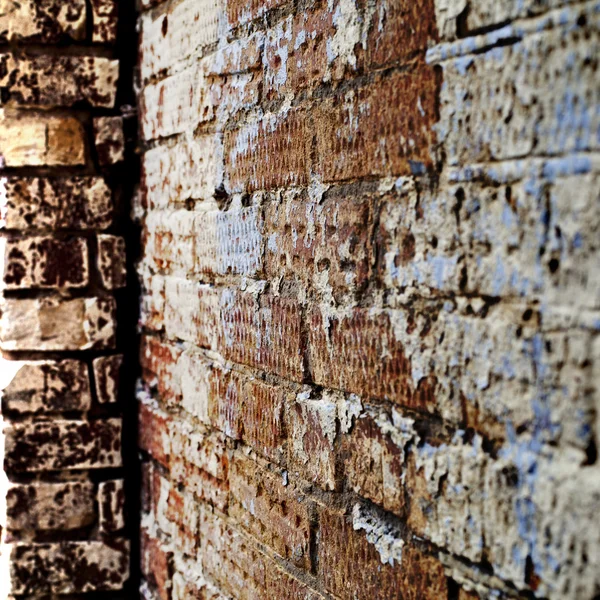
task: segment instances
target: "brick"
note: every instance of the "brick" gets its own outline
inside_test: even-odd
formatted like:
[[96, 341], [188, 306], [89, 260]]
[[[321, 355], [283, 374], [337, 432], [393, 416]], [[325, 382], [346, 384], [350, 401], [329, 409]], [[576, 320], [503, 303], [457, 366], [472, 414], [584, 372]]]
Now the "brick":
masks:
[[295, 109], [282, 116], [262, 120], [258, 123], [246, 125], [239, 130], [227, 131], [224, 138], [225, 174], [226, 188], [232, 192], [250, 191], [296, 185], [306, 185], [309, 180], [309, 164], [311, 136], [307, 124], [307, 115], [302, 109]]
[[144, 154], [143, 163], [142, 180], [145, 186], [146, 200], [149, 209], [165, 208], [177, 204], [183, 204], [187, 199], [209, 200], [220, 185], [217, 174], [219, 155], [222, 154], [220, 139], [216, 136], [200, 136], [192, 140], [187, 140], [168, 147], [163, 145], [150, 149]]
[[0, 304], [1, 311], [0, 326], [0, 347], [4, 350], [33, 350], [46, 351], [100, 349], [113, 349], [115, 342], [115, 322], [116, 304], [113, 298], [81, 298], [69, 300], [63, 300], [53, 297], [37, 299], [1, 299]]
[[157, 590], [159, 600], [169, 600], [172, 583], [173, 565], [173, 554], [167, 548], [166, 544], [162, 543], [159, 539], [150, 535], [146, 529], [142, 529], [141, 538], [141, 545], [140, 562], [142, 575], [153, 584]]
[[94, 140], [99, 163], [103, 166], [116, 164], [124, 160], [125, 156], [125, 140], [123, 128], [123, 117], [100, 117], [95, 119], [93, 123], [94, 131]]
[[93, 361], [93, 370], [98, 402], [101, 404], [113, 404], [118, 402], [123, 361], [124, 357], [121, 355], [114, 355], [105, 357], [98, 358]]
[[230, 516], [245, 529], [284, 558], [304, 569], [310, 569], [310, 555], [309, 551], [311, 535], [310, 523], [311, 515], [311, 507], [309, 501], [301, 493], [286, 486], [281, 475], [271, 474], [264, 471], [253, 462], [237, 453], [231, 465], [230, 478], [232, 501], [229, 511]]
[[58, 530], [62, 531], [81, 528], [91, 524], [96, 520], [96, 512], [94, 502], [94, 484], [84, 481], [76, 481], [61, 483], [47, 483], [39, 482], [28, 484], [11, 484], [6, 493], [6, 518], [5, 527], [10, 531], [33, 530]]
[[[361, 518], [355, 516], [350, 523], [344, 515], [324, 509], [320, 513], [319, 571], [328, 590], [340, 598], [350, 600], [358, 596], [376, 599], [409, 598], [418, 599], [438, 599], [446, 596], [447, 590], [443, 567], [437, 559], [425, 555], [401, 539], [391, 526], [383, 521], [363, 524]], [[372, 529], [365, 534], [362, 530], [365, 526]]]
[[294, 300], [268, 295], [261, 297], [260, 302], [248, 293], [242, 293], [226, 289], [221, 295], [221, 310], [219, 340], [219, 347], [224, 357], [235, 362], [263, 369], [295, 381], [302, 381], [304, 376], [301, 336], [301, 315], [298, 303]]
[[103, 230], [111, 225], [113, 217], [113, 205], [110, 190], [103, 179], [98, 177], [64, 177], [48, 179], [33, 177], [8, 177], [5, 184], [6, 196], [0, 199], [0, 228], [25, 230], [30, 229], [90, 229]]
[[403, 346], [390, 326], [390, 315], [385, 312], [371, 315], [367, 309], [356, 309], [346, 317], [330, 316], [314, 308], [309, 315], [309, 350], [312, 378], [317, 384], [375, 398], [388, 399], [403, 405], [425, 410], [434, 410], [436, 405], [427, 381], [423, 380], [416, 390], [411, 377], [411, 367]]
[[219, 299], [217, 291], [210, 286], [198, 284], [184, 279], [167, 278], [165, 288], [165, 327], [168, 338], [172, 340], [180, 339], [186, 341], [192, 342], [201, 347], [211, 349], [216, 348], [219, 322]]
[[117, 0], [91, 0], [90, 4], [92, 13], [92, 43], [114, 44], [117, 40], [118, 26], [118, 4]]
[[34, 166], [69, 166], [82, 165], [85, 160], [85, 135], [81, 122], [74, 117], [40, 116], [35, 117], [20, 114], [12, 116], [6, 116], [0, 120], [0, 151], [6, 167]]
[[249, 2], [244, 2], [241, 0], [227, 0], [227, 17], [230, 28], [234, 28], [262, 16], [269, 11], [284, 4], [286, 0], [252, 0]]
[[161, 464], [168, 468], [170, 463], [170, 450], [169, 421], [169, 416], [163, 411], [156, 406], [146, 401], [138, 401], [138, 446]]
[[126, 246], [124, 238], [117, 236], [102, 234], [97, 236], [98, 242], [98, 269], [103, 287], [109, 290], [116, 290], [127, 286]]
[[431, 43], [437, 41], [436, 4], [433, 0], [428, 0], [418, 5], [402, 0], [378, 0], [369, 23], [366, 45], [365, 60], [368, 68], [382, 67], [400, 61], [404, 61], [416, 55], [422, 55]]
[[214, 367], [208, 375], [210, 387], [210, 415], [212, 423], [232, 439], [240, 439], [277, 463], [282, 463], [286, 436], [283, 418], [286, 392], [273, 385], [270, 385], [234, 372]]
[[13, 54], [0, 54], [0, 84], [5, 91], [7, 101], [16, 104], [47, 107], [62, 106], [70, 106], [83, 101], [93, 107], [112, 108], [115, 103], [119, 65], [118, 61], [97, 57], [62, 56], [58, 57], [53, 56], [19, 57]]
[[87, 411], [91, 404], [91, 399], [88, 369], [85, 363], [76, 360], [48, 361], [11, 361], [0, 359], [0, 369], [2, 373], [0, 391], [3, 412], [23, 414], [80, 411]]
[[337, 407], [335, 400], [326, 396], [322, 398], [312, 398], [309, 392], [299, 394], [290, 409], [290, 420], [289, 469], [295, 473], [299, 471], [303, 479], [313, 482], [327, 490], [335, 490], [338, 486], [338, 473], [336, 467], [336, 455], [335, 440], [337, 433], [336, 425]]
[[8, 471], [33, 471], [112, 468], [121, 466], [121, 419], [116, 419], [90, 421], [71, 421], [57, 420], [49, 422], [18, 423], [6, 425], [4, 429], [5, 447], [4, 468]]
[[172, 488], [169, 491], [168, 501], [167, 518], [173, 523], [174, 532], [172, 532], [177, 550], [186, 556], [197, 557], [199, 548], [200, 512], [200, 507], [193, 495], [185, 492], [181, 493]]
[[48, 237], [37, 236], [18, 239], [0, 238], [0, 257], [4, 264], [2, 280], [0, 286], [7, 290], [44, 288], [48, 289], [65, 288], [81, 288], [87, 286], [89, 281], [88, 262], [88, 250], [87, 241], [82, 238], [70, 238], [62, 240]]
[[182, 350], [172, 343], [164, 343], [157, 338], [145, 335], [141, 339], [140, 352], [140, 360], [144, 384], [150, 388], [156, 390], [161, 401], [167, 405], [178, 405], [181, 400], [182, 393], [181, 389], [183, 381], [177, 376], [178, 370], [178, 363], [182, 354]]
[[122, 588], [129, 575], [129, 543], [124, 540], [115, 540], [109, 544], [97, 541], [67, 542], [38, 544], [30, 543], [20, 543], [9, 546], [10, 566], [10, 583], [15, 594], [63, 594], [118, 590]]
[[79, 41], [85, 39], [86, 17], [86, 5], [85, 0], [70, 0], [66, 3], [62, 0], [29, 0], [23, 1], [9, 0], [3, 8], [3, 13], [0, 17], [0, 40], [3, 42], [15, 40], [22, 40], [48, 42], [54, 42], [71, 39]]
[[237, 209], [231, 208], [227, 211], [213, 211], [196, 216], [194, 225], [195, 259], [195, 268], [197, 273], [206, 274], [255, 276], [262, 270], [263, 254], [262, 215], [259, 207], [252, 207]]
[[125, 528], [124, 505], [125, 501], [124, 480], [114, 480], [99, 483], [98, 490], [99, 526], [101, 531], [105, 533], [112, 533]]
[[320, 202], [309, 202], [303, 197], [293, 197], [281, 203], [271, 203], [266, 207], [265, 224], [265, 237], [267, 241], [265, 252], [265, 270], [269, 278], [281, 276], [290, 278], [294, 277], [307, 284], [331, 286], [335, 297], [345, 292], [362, 289], [366, 285], [374, 255], [370, 231], [372, 216], [368, 199], [356, 199], [328, 197]]
[[[494, 49], [480, 54], [460, 57], [442, 64], [444, 85], [440, 98], [440, 123], [436, 126], [439, 141], [445, 145], [449, 164], [465, 164], [482, 161], [495, 161], [529, 155], [552, 155], [575, 151], [590, 151], [598, 148], [598, 138], [591, 133], [598, 129], [598, 119], [593, 101], [593, 57], [598, 51], [597, 15], [585, 10], [580, 11], [565, 11], [564, 21], [572, 21], [572, 26], [523, 37], [522, 41], [502, 49]], [[590, 24], [582, 27], [576, 25], [577, 19]], [[556, 93], [546, 94], [541, 91], [555, 88]]]
[[141, 62], [141, 74], [144, 79], [172, 67], [198, 50], [217, 41], [218, 37], [219, 13], [220, 5], [212, 0], [186, 0], [174, 5], [167, 11], [145, 13], [141, 18], [141, 38], [140, 42]]
[[342, 97], [327, 100], [319, 104], [314, 116], [317, 142], [317, 160], [316, 171], [324, 181], [338, 181], [370, 176], [405, 175], [432, 164], [430, 150], [435, 142], [435, 136], [432, 129], [437, 117], [438, 82], [433, 67], [417, 64], [414, 68], [406, 72], [395, 74], [369, 85], [347, 93]]

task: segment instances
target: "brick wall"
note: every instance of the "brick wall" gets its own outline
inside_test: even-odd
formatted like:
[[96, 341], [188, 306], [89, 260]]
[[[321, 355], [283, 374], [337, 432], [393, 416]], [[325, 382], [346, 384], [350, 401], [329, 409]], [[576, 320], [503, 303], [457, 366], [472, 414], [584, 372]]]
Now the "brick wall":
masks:
[[597, 1], [387, 0], [270, 1], [214, 0], [145, 0], [140, 12], [139, 97], [143, 156], [142, 189], [135, 212], [144, 232], [138, 270], [142, 287], [142, 375], [138, 388], [140, 443], [143, 458], [142, 593], [147, 600], [203, 598], [449, 599], [520, 598], [589, 599], [600, 597], [600, 472], [597, 457], [600, 357], [600, 126], [598, 74], [600, 5]]
[[124, 520], [124, 495], [120, 369], [123, 332], [117, 329], [117, 313], [123, 309], [126, 274], [123, 212], [129, 191], [122, 104], [132, 83], [120, 65], [116, 0], [7, 0], [0, 3], [0, 351], [1, 450], [0, 513], [0, 598], [118, 597], [129, 575], [129, 549]]

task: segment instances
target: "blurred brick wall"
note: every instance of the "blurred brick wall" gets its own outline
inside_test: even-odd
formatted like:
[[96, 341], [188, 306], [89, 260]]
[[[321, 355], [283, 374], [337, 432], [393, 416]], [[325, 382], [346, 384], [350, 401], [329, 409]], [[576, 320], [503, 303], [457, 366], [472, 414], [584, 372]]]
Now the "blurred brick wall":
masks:
[[1, 563], [0, 596], [22, 598], [79, 597], [117, 598], [129, 575], [129, 543], [124, 532], [124, 492], [121, 445], [122, 426], [119, 375], [123, 360], [116, 321], [126, 279], [123, 207], [127, 206], [124, 120], [120, 109], [123, 98], [122, 66], [117, 58], [118, 17], [116, 0], [7, 0], [0, 3], [0, 373], [2, 471], [0, 489]]
[[140, 15], [140, 113], [143, 154], [142, 192], [135, 213], [142, 227], [142, 378], [138, 388], [140, 444], [143, 453], [142, 588], [145, 599], [230, 598], [426, 599], [521, 598], [590, 599], [600, 594], [600, 472], [596, 456], [600, 346], [600, 88], [598, 74], [600, 3], [559, 0], [331, 0], [325, 1], [145, 0]]

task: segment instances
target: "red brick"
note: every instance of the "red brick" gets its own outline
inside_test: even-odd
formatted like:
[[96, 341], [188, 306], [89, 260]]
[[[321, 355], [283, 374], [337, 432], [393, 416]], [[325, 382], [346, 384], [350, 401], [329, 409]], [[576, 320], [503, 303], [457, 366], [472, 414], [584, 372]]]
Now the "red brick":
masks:
[[373, 314], [367, 309], [352, 310], [349, 315], [340, 317], [327, 314], [318, 309], [313, 309], [309, 314], [309, 353], [312, 377], [317, 384], [355, 393], [364, 397], [387, 399], [403, 406], [433, 412], [436, 408], [434, 393], [435, 383], [426, 378], [421, 379], [416, 389], [413, 383], [410, 361], [406, 358], [402, 344], [397, 340], [391, 322], [389, 313], [385, 311]]
[[122, 466], [121, 447], [121, 419], [106, 419], [108, 420], [76, 421], [56, 420], [51, 422], [15, 423], [4, 427], [5, 446], [4, 467], [7, 471], [40, 471], [111, 468]]
[[317, 143], [317, 161], [316, 170], [323, 181], [330, 182], [366, 177], [410, 174], [412, 162], [428, 166], [432, 164], [430, 149], [435, 141], [433, 126], [437, 119], [438, 82], [433, 67], [419, 65], [409, 71], [392, 75], [339, 98], [329, 99], [320, 104], [314, 115]]
[[37, 236], [20, 239], [0, 239], [0, 259], [4, 264], [2, 282], [4, 289], [59, 288], [78, 288], [85, 287], [88, 283], [88, 255], [87, 240], [80, 238], [73, 238], [62, 240], [46, 237]]
[[227, 16], [230, 27], [234, 28], [247, 22], [263, 15], [268, 11], [284, 4], [286, 0], [252, 0], [248, 1], [240, 0], [227, 0]]
[[304, 374], [301, 340], [301, 314], [298, 302], [292, 299], [266, 295], [257, 300], [251, 294], [226, 290], [221, 296], [221, 324], [219, 347], [224, 357], [232, 361], [260, 368], [295, 381], [302, 381]]
[[173, 563], [173, 553], [167, 549], [165, 544], [158, 539], [152, 536], [146, 529], [142, 529], [141, 536], [141, 543], [140, 564], [141, 572], [145, 579], [149, 581], [158, 590], [158, 597], [162, 600], [171, 600], [170, 590], [172, 585]]
[[177, 363], [182, 353], [180, 349], [173, 344], [162, 343], [159, 339], [145, 335], [141, 339], [140, 359], [144, 383], [148, 386], [156, 389], [162, 402], [169, 405], [179, 404], [181, 394], [180, 383], [174, 376]]
[[311, 136], [307, 124], [307, 114], [301, 110], [292, 110], [283, 116], [272, 118], [270, 123], [264, 120], [233, 131], [226, 132], [224, 142], [225, 169], [227, 186], [231, 192], [251, 191], [261, 189], [269, 189], [294, 185], [306, 185], [309, 180], [309, 164]]
[[168, 468], [170, 463], [169, 415], [157, 407], [143, 401], [138, 402], [138, 444], [141, 449], [149, 453], [151, 457]]
[[435, 16], [436, 14], [434, 0], [426, 0], [417, 4], [406, 0], [378, 0], [369, 24], [366, 46], [366, 62], [368, 68], [383, 67], [395, 62], [402, 61], [417, 55], [424, 55], [428, 45], [438, 40], [438, 36]]
[[365, 198], [355, 199], [340, 193], [339, 197], [328, 197], [320, 202], [310, 202], [305, 198], [301, 197], [278, 203], [271, 203], [267, 206], [265, 221], [265, 236], [267, 240], [265, 257], [265, 269], [268, 277], [295, 277], [306, 283], [322, 282], [325, 274], [325, 280], [332, 287], [335, 297], [344, 292], [362, 289], [366, 285], [373, 256], [371, 229], [372, 217], [371, 210], [372, 200]]
[[443, 567], [438, 560], [422, 553], [408, 542], [402, 547], [400, 563], [382, 563], [381, 557], [374, 544], [368, 541], [363, 531], [356, 531], [345, 515], [324, 509], [320, 513], [319, 572], [327, 589], [343, 600], [353, 600], [357, 597], [380, 600], [437, 600], [447, 597], [447, 585]]
[[302, 493], [285, 484], [283, 476], [266, 472], [249, 459], [241, 454], [236, 454], [231, 466], [230, 477], [230, 485], [232, 501], [229, 511], [230, 516], [245, 529], [284, 558], [304, 569], [310, 569], [311, 503]]
[[285, 437], [283, 422], [283, 414], [286, 392], [275, 386], [251, 379], [235, 372], [215, 368], [210, 373], [210, 405], [211, 421], [229, 437], [242, 440], [253, 448], [276, 462], [281, 462]]

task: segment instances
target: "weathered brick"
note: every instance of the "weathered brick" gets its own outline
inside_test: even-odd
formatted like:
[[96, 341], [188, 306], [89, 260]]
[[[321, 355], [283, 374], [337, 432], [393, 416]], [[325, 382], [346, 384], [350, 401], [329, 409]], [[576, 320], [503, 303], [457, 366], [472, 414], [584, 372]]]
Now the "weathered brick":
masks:
[[129, 542], [122, 540], [114, 540], [110, 544], [97, 541], [67, 542], [38, 544], [30, 543], [18, 543], [8, 547], [10, 559], [10, 581], [12, 593], [18, 594], [63, 594], [118, 590], [122, 588], [129, 575]]
[[153, 458], [168, 468], [170, 463], [169, 416], [157, 406], [151, 403], [147, 400], [138, 398], [138, 444], [141, 449], [146, 451]]
[[19, 57], [13, 54], [0, 54], [0, 84], [5, 92], [7, 102], [21, 105], [50, 107], [55, 106], [71, 106], [79, 102], [85, 102], [94, 107], [110, 108], [114, 106], [119, 72], [119, 63], [105, 58], [95, 57], [63, 56], [59, 57], [51, 56]]
[[94, 495], [95, 489], [92, 483], [84, 481], [76, 481], [61, 483], [47, 483], [39, 482], [28, 484], [11, 484], [6, 493], [6, 519], [5, 526], [9, 531], [30, 530], [66, 530], [75, 529], [89, 525], [96, 520], [96, 512], [94, 502]]
[[227, 131], [224, 138], [225, 174], [226, 185], [231, 192], [253, 191], [259, 189], [268, 189], [293, 185], [306, 185], [309, 180], [309, 164], [311, 136], [307, 123], [307, 114], [301, 109], [293, 109], [283, 116], [264, 118], [260, 122], [247, 125], [238, 130]]
[[1, 287], [8, 290], [40, 288], [78, 288], [85, 287], [89, 282], [88, 263], [88, 250], [87, 241], [82, 238], [70, 238], [62, 240], [48, 237], [37, 236], [18, 239], [0, 238], [0, 260], [3, 264]]
[[172, 205], [184, 203], [188, 199], [208, 200], [219, 186], [217, 165], [220, 153], [220, 139], [216, 136], [201, 136], [195, 139], [183, 141], [172, 146], [161, 145], [149, 150], [144, 154], [142, 178], [145, 188], [147, 209], [165, 208]]
[[264, 295], [258, 300], [252, 294], [226, 290], [221, 295], [221, 307], [219, 341], [220, 352], [228, 359], [247, 365], [266, 369], [281, 376], [297, 381], [302, 381], [304, 376], [301, 336], [301, 312], [297, 301], [272, 295]]
[[178, 362], [183, 351], [172, 343], [164, 343], [154, 337], [144, 335], [141, 340], [140, 351], [140, 360], [144, 384], [150, 388], [156, 390], [161, 401], [168, 405], [178, 405], [181, 399], [181, 389], [183, 381], [176, 377]]
[[92, 13], [92, 41], [95, 43], [102, 43], [113, 44], [117, 41], [118, 25], [118, 4], [117, 0], [91, 0], [90, 4]]
[[83, 165], [85, 158], [85, 133], [81, 122], [74, 117], [42, 116], [26, 116], [22, 113], [17, 114], [0, 118], [0, 155], [4, 161], [4, 165], [8, 167], [33, 166], [56, 166]]
[[411, 70], [393, 75], [354, 91], [347, 92], [343, 97], [333, 98], [320, 103], [314, 115], [317, 144], [317, 160], [316, 171], [324, 181], [337, 181], [369, 176], [404, 175], [431, 165], [432, 159], [430, 151], [435, 141], [432, 128], [437, 119], [438, 81], [433, 68], [419, 63]]
[[350, 600], [358, 596], [376, 599], [438, 599], [447, 596], [447, 586], [442, 565], [437, 559], [425, 555], [402, 539], [394, 528], [384, 521], [379, 522], [354, 511], [352, 518], [323, 508], [320, 512], [319, 526], [321, 542], [319, 546], [319, 569], [327, 589], [338, 597]]
[[115, 404], [118, 400], [121, 377], [121, 373], [124, 357], [120, 355], [111, 356], [98, 358], [93, 361], [93, 367], [94, 377], [98, 402], [101, 404]]
[[268, 276], [274, 278], [279, 276], [296, 277], [304, 283], [312, 283], [317, 286], [330, 285], [335, 296], [347, 291], [365, 288], [374, 254], [372, 244], [371, 227], [372, 213], [368, 199], [328, 198], [319, 202], [309, 202], [303, 197], [292, 197], [281, 203], [271, 203], [266, 207], [265, 226], [266, 247], [265, 252], [265, 269]]
[[141, 39], [140, 43], [141, 63], [141, 75], [145, 79], [164, 70], [169, 69], [201, 48], [217, 42], [220, 4], [214, 0], [183, 0], [166, 11], [145, 13], [141, 18]]
[[227, 15], [229, 26], [234, 28], [264, 15], [268, 11], [284, 4], [286, 0], [250, 0], [250, 2], [245, 2], [242, 0], [227, 0]]
[[98, 487], [98, 496], [99, 524], [100, 530], [106, 533], [112, 533], [121, 529], [125, 526], [124, 505], [125, 501], [124, 480], [114, 480], [100, 483]]
[[[442, 64], [444, 85], [440, 97], [440, 121], [436, 128], [439, 141], [445, 145], [449, 164], [453, 165], [484, 161], [495, 161], [529, 155], [545, 155], [576, 151], [590, 151], [598, 148], [597, 130], [599, 125], [594, 100], [593, 58], [599, 52], [598, 15], [589, 7], [580, 10], [566, 10], [563, 18], [571, 26], [526, 36], [518, 43], [475, 55], [460, 56]], [[578, 20], [589, 25], [577, 26]], [[553, 88], [556, 93], [544, 93]], [[439, 58], [433, 54], [431, 60]]]
[[165, 278], [161, 276], [152, 276], [147, 271], [140, 274], [141, 291], [142, 295], [140, 310], [140, 324], [146, 329], [150, 331], [160, 331], [164, 329], [165, 295]]
[[94, 139], [96, 151], [100, 165], [113, 165], [124, 160], [125, 154], [125, 140], [123, 128], [123, 117], [100, 117], [95, 119], [93, 123], [94, 131]]
[[231, 466], [230, 475], [230, 486], [232, 498], [229, 514], [245, 529], [269, 546], [282, 557], [305, 569], [310, 569], [311, 502], [299, 492], [286, 486], [282, 476], [265, 472], [252, 461], [240, 454], [236, 454]]
[[166, 545], [158, 539], [150, 534], [147, 529], [142, 529], [141, 538], [140, 567], [142, 575], [156, 587], [160, 600], [169, 600], [171, 596], [170, 591], [172, 585], [173, 563], [173, 555]]
[[24, 361], [11, 361], [0, 359], [0, 368], [2, 384], [0, 384], [0, 396], [3, 412], [15, 412], [20, 414], [54, 412], [85, 411], [90, 408], [91, 399], [88, 369], [85, 363], [74, 360], [28, 362]]
[[86, 5], [85, 0], [70, 0], [66, 2], [62, 0], [8, 0], [3, 7], [3, 11], [0, 17], [0, 40], [4, 42], [15, 40], [23, 40], [53, 42], [70, 38], [78, 41], [84, 39], [86, 23]]
[[109, 419], [108, 420], [78, 421], [55, 420], [50, 422], [17, 423], [5, 425], [4, 430], [5, 445], [4, 468], [9, 471], [34, 471], [111, 468], [121, 466], [121, 419]]
[[97, 264], [103, 287], [109, 290], [113, 290], [125, 287], [127, 282], [126, 246], [124, 238], [117, 236], [102, 234], [97, 236], [98, 244], [98, 262]]
[[92, 229], [103, 230], [110, 226], [113, 216], [113, 205], [110, 190], [102, 178], [96, 177], [66, 177], [47, 179], [32, 177], [7, 177], [4, 186], [7, 195], [0, 197], [0, 228], [15, 229]]
[[113, 349], [115, 344], [115, 324], [116, 304], [113, 298], [82, 298], [67, 300], [52, 297], [36, 299], [9, 299], [3, 298], [0, 302], [1, 315], [0, 320], [0, 347], [4, 350], [38, 350], [42, 351], [100, 349]]

